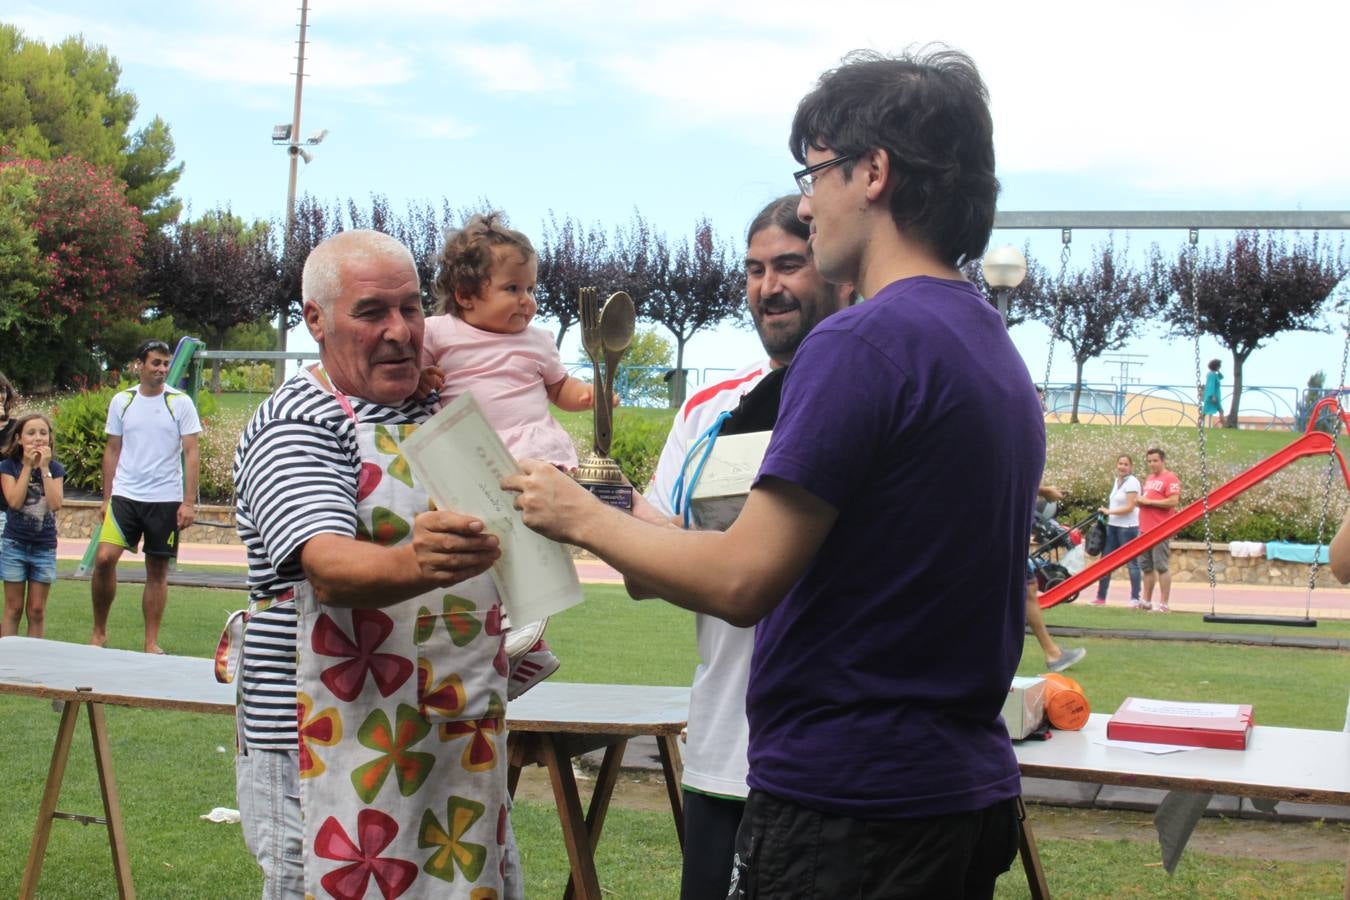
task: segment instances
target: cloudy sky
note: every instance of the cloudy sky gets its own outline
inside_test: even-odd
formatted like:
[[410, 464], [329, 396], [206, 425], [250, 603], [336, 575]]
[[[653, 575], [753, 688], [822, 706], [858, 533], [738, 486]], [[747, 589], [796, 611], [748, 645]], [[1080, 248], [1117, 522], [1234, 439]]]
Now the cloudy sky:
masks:
[[[549, 211], [608, 224], [626, 220], [635, 207], [670, 234], [684, 233], [702, 216], [735, 237], [764, 202], [793, 188], [786, 136], [796, 102], [844, 53], [859, 46], [889, 51], [938, 40], [970, 52], [980, 66], [992, 96], [1003, 209], [1350, 209], [1350, 124], [1341, 90], [1350, 4], [1318, 2], [1194, 2], [967, 4], [772, 0], [677, 0], [667, 3], [403, 0], [312, 0], [302, 131], [330, 130], [300, 174], [300, 190], [327, 199], [383, 193], [396, 202], [449, 198], [456, 207], [488, 199], [534, 237]], [[291, 119], [299, 0], [234, 0], [230, 3], [66, 0], [10, 0], [0, 18], [49, 43], [76, 32], [112, 50], [145, 114], [168, 120], [186, 170], [178, 190], [196, 213], [225, 204], [244, 216], [275, 217], [283, 212], [287, 177], [286, 153], [269, 142], [271, 126]], [[1334, 381], [1341, 359], [1339, 320], [1332, 335], [1286, 337], [1251, 357], [1248, 384], [1299, 385], [1318, 367]], [[1193, 380], [1190, 349], [1151, 329], [1125, 351], [1145, 355], [1133, 374], [1149, 383]], [[757, 342], [746, 332], [730, 328], [690, 344], [695, 367], [736, 366], [757, 354]], [[1046, 364], [1046, 328], [1027, 324], [1013, 333], [1037, 379]], [[1046, 264], [1057, 265], [1058, 234], [998, 232], [994, 243], [1031, 244]], [[1186, 238], [1179, 232], [1119, 234], [1137, 248], [1156, 240], [1171, 254]], [[1080, 262], [1105, 234], [1079, 231], [1072, 244]], [[1099, 361], [1088, 366], [1088, 380], [1108, 381], [1120, 370]], [[1066, 349], [1056, 349], [1054, 378], [1073, 376]], [[1202, 356], [1224, 356], [1217, 344], [1203, 342]]]

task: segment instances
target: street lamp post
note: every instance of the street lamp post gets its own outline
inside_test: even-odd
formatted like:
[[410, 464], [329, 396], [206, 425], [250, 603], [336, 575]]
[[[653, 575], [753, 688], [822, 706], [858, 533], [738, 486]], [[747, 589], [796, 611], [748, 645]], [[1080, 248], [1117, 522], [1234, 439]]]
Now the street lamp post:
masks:
[[[300, 131], [307, 23], [308, 0], [301, 1], [293, 116], [291, 124], [281, 124], [274, 127], [272, 133], [272, 144], [286, 146], [289, 159], [289, 172], [286, 208], [285, 231], [283, 238], [283, 259], [287, 258], [294, 228], [295, 200], [299, 162], [303, 160], [307, 165], [314, 157], [304, 147], [318, 145], [328, 135], [326, 129], [316, 132], [301, 143]], [[278, 312], [276, 349], [284, 352], [287, 347], [287, 332], [291, 297], [283, 297]], [[274, 371], [274, 387], [279, 387], [284, 379], [284, 361], [279, 361]]]
[[997, 301], [999, 313], [1006, 325], [1007, 320], [1009, 292], [1022, 283], [1027, 269], [1025, 256], [1016, 248], [1010, 245], [1003, 245], [989, 250], [982, 259], [982, 270], [986, 283], [997, 291]]

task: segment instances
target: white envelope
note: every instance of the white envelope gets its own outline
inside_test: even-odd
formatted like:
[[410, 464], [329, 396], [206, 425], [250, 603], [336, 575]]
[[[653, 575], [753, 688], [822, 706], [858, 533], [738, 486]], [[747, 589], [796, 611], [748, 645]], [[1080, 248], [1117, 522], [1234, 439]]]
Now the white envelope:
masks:
[[536, 621], [582, 602], [581, 588], [572, 559], [564, 547], [528, 529], [513, 505], [514, 496], [500, 489], [500, 479], [519, 470], [516, 463], [470, 393], [465, 393], [417, 428], [401, 447], [415, 474], [439, 508], [477, 517], [484, 521], [487, 531], [499, 537], [502, 555], [490, 571], [508, 616], [517, 627]]

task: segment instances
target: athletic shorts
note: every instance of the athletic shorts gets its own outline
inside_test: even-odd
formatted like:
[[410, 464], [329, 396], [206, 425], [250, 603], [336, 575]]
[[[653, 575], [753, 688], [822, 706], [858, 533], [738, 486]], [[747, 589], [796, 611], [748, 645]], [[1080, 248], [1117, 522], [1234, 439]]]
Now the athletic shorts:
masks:
[[0, 577], [6, 582], [21, 583], [31, 581], [50, 585], [55, 582], [56, 570], [56, 547], [40, 547], [26, 542], [3, 538], [0, 542]]
[[1162, 541], [1140, 554], [1137, 558], [1142, 571], [1149, 572], [1167, 573], [1169, 569], [1170, 548], [1169, 541]]
[[978, 811], [895, 821], [871, 821], [822, 813], [752, 789], [737, 835], [735, 863], [727, 900], [764, 900], [789, 897], [798, 900], [812, 900], [937, 897], [992, 898], [997, 877], [1009, 869], [1017, 854], [1019, 824], [1015, 797]]
[[177, 501], [147, 502], [113, 496], [100, 531], [99, 542], [120, 546], [135, 552], [144, 537], [144, 555], [176, 559], [178, 542], [177, 512], [181, 504]]

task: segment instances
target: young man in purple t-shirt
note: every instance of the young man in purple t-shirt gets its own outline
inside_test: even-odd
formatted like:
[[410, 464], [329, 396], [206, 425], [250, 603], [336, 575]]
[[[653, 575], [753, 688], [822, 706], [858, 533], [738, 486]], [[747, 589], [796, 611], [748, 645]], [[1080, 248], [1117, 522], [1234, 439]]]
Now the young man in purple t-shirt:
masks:
[[531, 528], [592, 550], [625, 574], [630, 591], [758, 628], [747, 697], [751, 791], [738, 837], [733, 897], [987, 897], [1016, 854], [1018, 767], [999, 713], [1023, 646], [1025, 552], [1046, 448], [1035, 388], [995, 309], [961, 276], [958, 265], [983, 253], [991, 231], [998, 188], [986, 91], [970, 59], [950, 51], [900, 59], [858, 53], [827, 74], [798, 107], [789, 146], [806, 168], [796, 174], [817, 268], [830, 282], [852, 281], [868, 301], [822, 321], [802, 343], [784, 382], [779, 416], [768, 452], [740, 517], [724, 534], [645, 526], [596, 503], [551, 467], [532, 462], [506, 481]]

